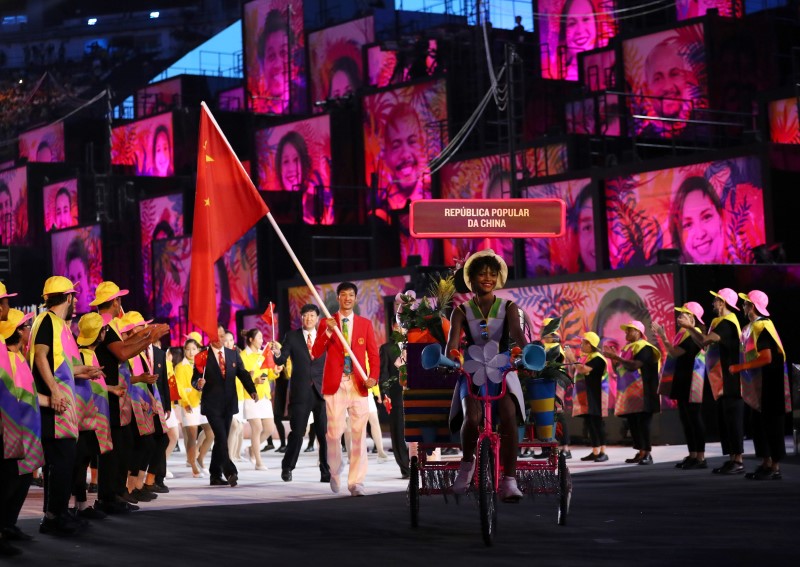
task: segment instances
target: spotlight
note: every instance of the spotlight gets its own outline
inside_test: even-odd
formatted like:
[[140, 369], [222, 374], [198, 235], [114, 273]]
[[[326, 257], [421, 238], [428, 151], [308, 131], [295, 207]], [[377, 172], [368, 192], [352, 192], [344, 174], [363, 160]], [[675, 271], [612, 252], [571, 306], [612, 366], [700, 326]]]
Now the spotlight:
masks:
[[160, 14], [160, 12], [156, 11], [154, 11], [149, 14], [150, 19], [155, 19], [159, 18]]
[[94, 26], [97, 22], [97, 18], [89, 18], [87, 21], [87, 25], [90, 26]]
[[673, 248], [666, 248], [656, 251], [656, 265], [679, 265], [681, 262], [681, 254], [680, 250]]

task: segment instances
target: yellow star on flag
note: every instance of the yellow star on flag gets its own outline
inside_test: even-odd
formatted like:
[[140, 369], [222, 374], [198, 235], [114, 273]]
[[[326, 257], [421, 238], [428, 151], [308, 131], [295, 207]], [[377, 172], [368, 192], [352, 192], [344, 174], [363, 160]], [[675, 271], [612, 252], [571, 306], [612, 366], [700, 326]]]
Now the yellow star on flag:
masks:
[[206, 163], [213, 162], [214, 162], [214, 159], [210, 156], [206, 154], [205, 157], [205, 159]]
[[210, 206], [210, 198], [206, 198], [204, 201], [205, 206], [208, 207]]

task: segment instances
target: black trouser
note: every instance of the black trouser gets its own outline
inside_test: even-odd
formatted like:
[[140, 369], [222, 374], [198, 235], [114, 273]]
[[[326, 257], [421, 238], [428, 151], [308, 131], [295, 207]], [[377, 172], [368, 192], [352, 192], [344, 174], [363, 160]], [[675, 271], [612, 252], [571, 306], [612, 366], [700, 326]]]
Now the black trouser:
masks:
[[744, 451], [743, 445], [744, 433], [744, 403], [741, 398], [737, 398], [722, 396], [716, 401], [718, 421], [722, 451], [723, 455], [741, 455]]
[[110, 429], [113, 446], [112, 450], [100, 455], [98, 463], [98, 499], [103, 502], [108, 503], [114, 502], [116, 497], [124, 494], [126, 490], [126, 484], [133, 443], [130, 425], [124, 426], [112, 426]]
[[594, 448], [604, 446], [606, 445], [606, 438], [604, 418], [599, 415], [583, 415], [588, 433], [592, 447]]
[[152, 455], [155, 450], [155, 445], [154, 434], [141, 435], [136, 425], [132, 423], [132, 432], [133, 446], [130, 464], [128, 472], [130, 476], [137, 476], [140, 471], [146, 470]]
[[689, 452], [705, 452], [705, 425], [703, 420], [701, 403], [692, 403], [679, 400], [678, 405], [679, 415]]
[[321, 474], [326, 475], [331, 474], [327, 461], [327, 444], [325, 436], [327, 428], [327, 418], [325, 401], [313, 391], [308, 399], [295, 403], [290, 399], [289, 410], [290, 430], [287, 447], [281, 465], [282, 469], [291, 471], [295, 468], [303, 442], [305, 430], [308, 423], [309, 414], [313, 414], [314, 420], [312, 428], [316, 433], [319, 444], [319, 463]]
[[45, 464], [43, 468], [44, 495], [43, 506], [43, 512], [52, 514], [57, 517], [66, 514], [69, 504], [76, 454], [76, 439], [72, 438], [66, 439], [43, 438], [42, 443], [44, 454]]
[[407, 475], [410, 473], [409, 466], [409, 454], [407, 445], [405, 440], [404, 417], [404, 409], [402, 391], [402, 387], [398, 384], [395, 384], [384, 390], [391, 402], [391, 410], [389, 413], [389, 422], [393, 453], [396, 462], [400, 469], [402, 475]]
[[627, 420], [633, 443], [633, 448], [646, 452], [651, 452], [651, 429], [652, 413], [648, 412], [631, 413], [625, 416]]
[[753, 439], [755, 451], [757, 456], [763, 458], [771, 458], [776, 463], [783, 459], [786, 455], [784, 434], [785, 414], [779, 413], [773, 414], [752, 410], [751, 414], [753, 434]]
[[161, 482], [166, 474], [166, 447], [168, 446], [169, 440], [167, 435], [162, 429], [160, 418], [156, 415], [154, 419], [155, 432], [152, 436], [153, 440], [153, 451], [149, 459], [145, 468], [148, 473], [155, 475], [157, 482]]
[[[87, 502], [86, 474], [87, 468], [95, 455], [99, 455], [100, 449], [97, 437], [95, 431], [89, 430], [87, 431], [80, 431], [77, 443], [75, 465], [73, 473], [72, 494], [76, 498], [76, 502]], [[98, 470], [98, 479], [100, 474]]]
[[[26, 499], [32, 479], [32, 473], [20, 475], [18, 471], [18, 459], [0, 459], [0, 529], [10, 528], [16, 525], [20, 511]], [[3, 438], [0, 434], [0, 447], [3, 447]]]
[[210, 479], [221, 479], [223, 474], [226, 478], [233, 474], [237, 474], [238, 470], [232, 461], [230, 460], [228, 448], [228, 438], [233, 415], [229, 413], [222, 414], [210, 413], [206, 415], [209, 424], [214, 434], [214, 441], [209, 469]]

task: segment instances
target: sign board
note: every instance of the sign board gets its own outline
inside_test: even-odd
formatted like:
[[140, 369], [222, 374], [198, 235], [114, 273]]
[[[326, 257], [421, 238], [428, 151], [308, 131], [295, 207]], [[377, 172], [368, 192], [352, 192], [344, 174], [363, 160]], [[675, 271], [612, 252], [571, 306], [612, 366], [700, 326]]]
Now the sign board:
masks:
[[434, 199], [416, 201], [411, 204], [410, 213], [410, 231], [413, 236], [419, 238], [475, 238], [498, 237], [560, 237], [565, 233], [566, 205], [562, 199]]

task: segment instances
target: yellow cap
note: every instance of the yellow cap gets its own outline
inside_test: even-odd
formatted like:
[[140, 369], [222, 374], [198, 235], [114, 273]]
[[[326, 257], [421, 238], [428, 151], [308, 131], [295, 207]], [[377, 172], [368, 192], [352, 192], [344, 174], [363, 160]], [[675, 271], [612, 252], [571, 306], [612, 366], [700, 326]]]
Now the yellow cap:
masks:
[[185, 335], [185, 339], [188, 340], [193, 340], [200, 346], [204, 345], [203, 344], [202, 336], [198, 332], [194, 331], [192, 332], [191, 332], [187, 335]]
[[15, 308], [11, 308], [8, 313], [7, 320], [0, 323], [0, 335], [2, 335], [4, 339], [8, 339], [13, 334], [15, 330], [34, 317], [34, 313], [25, 313]]
[[87, 346], [94, 343], [105, 325], [105, 323], [102, 316], [97, 313], [90, 313], [82, 316], [78, 323], [79, 334], [76, 341], [79, 346]]
[[137, 327], [146, 325], [152, 322], [152, 319], [145, 321], [141, 314], [137, 311], [128, 311], [120, 320], [119, 328], [120, 332], [127, 332]]
[[10, 297], [16, 296], [18, 294], [16, 293], [8, 293], [6, 286], [1, 282], [0, 283], [0, 299]]
[[97, 306], [117, 298], [128, 294], [129, 290], [120, 289], [114, 282], [108, 281], [103, 281], [96, 287], [95, 298], [90, 304], [92, 306]]
[[65, 293], [65, 294], [74, 293], [78, 293], [74, 285], [68, 278], [61, 276], [52, 276], [46, 280], [42, 296], [45, 297], [52, 294]]
[[598, 348], [600, 341], [600, 337], [594, 332], [588, 331], [590, 332], [585, 333], [581, 338], [589, 343], [594, 349]]

